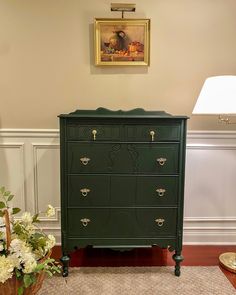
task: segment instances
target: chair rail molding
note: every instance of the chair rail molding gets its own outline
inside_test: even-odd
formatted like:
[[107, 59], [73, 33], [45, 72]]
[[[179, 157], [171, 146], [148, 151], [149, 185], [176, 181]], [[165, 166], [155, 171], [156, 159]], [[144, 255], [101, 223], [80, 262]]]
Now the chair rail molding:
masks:
[[[185, 181], [184, 244], [209, 245], [236, 244], [236, 225], [235, 198], [236, 184], [234, 176], [236, 169], [236, 131], [199, 131], [188, 131], [187, 136], [186, 168]], [[55, 235], [58, 243], [60, 243], [60, 189], [59, 166], [59, 129], [0, 129], [0, 185], [4, 185], [16, 195], [17, 204], [24, 210], [34, 212], [38, 210], [44, 211], [48, 203], [53, 205], [56, 209], [56, 216], [51, 219], [40, 215], [42, 229]]]

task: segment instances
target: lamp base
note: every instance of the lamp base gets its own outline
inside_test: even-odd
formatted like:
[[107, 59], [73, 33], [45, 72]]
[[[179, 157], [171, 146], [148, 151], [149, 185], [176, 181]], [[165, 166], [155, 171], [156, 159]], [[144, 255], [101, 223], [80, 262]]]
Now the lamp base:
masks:
[[231, 272], [236, 273], [236, 253], [234, 252], [226, 252], [228, 253], [224, 253], [219, 256], [219, 261], [221, 266]]

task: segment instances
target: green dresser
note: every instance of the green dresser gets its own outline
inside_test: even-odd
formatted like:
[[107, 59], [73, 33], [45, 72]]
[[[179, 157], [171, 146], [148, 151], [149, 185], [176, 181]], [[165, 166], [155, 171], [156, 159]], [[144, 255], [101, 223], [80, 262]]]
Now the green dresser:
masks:
[[68, 276], [69, 253], [76, 247], [84, 247], [88, 246], [121, 249], [157, 245], [175, 252], [173, 258], [176, 262], [175, 275], [180, 276], [180, 262], [184, 259], [181, 255], [182, 247], [185, 160], [186, 138], [186, 116], [173, 116], [163, 112], [136, 109], [129, 111], [112, 111], [102, 108], [95, 110], [78, 110], [72, 113], [60, 115], [61, 173], [61, 223], [63, 256], [61, 260], [63, 264], [63, 276]]

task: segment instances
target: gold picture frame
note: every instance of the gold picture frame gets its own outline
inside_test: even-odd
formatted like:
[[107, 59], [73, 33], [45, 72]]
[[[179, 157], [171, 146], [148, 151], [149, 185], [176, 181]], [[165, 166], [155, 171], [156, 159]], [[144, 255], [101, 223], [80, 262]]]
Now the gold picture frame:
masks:
[[95, 46], [95, 66], [114, 66], [119, 65], [126, 66], [135, 65], [148, 66], [150, 63], [150, 19], [123, 19], [96, 18], [94, 24]]

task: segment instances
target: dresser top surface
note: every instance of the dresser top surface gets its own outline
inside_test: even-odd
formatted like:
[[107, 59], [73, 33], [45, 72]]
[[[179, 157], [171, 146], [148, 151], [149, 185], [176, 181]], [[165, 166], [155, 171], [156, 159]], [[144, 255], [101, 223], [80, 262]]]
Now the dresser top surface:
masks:
[[177, 119], [175, 118], [182, 119], [188, 119], [188, 117], [186, 116], [174, 116], [170, 114], [163, 111], [147, 111], [141, 108], [139, 108], [133, 109], [128, 111], [118, 110], [115, 111], [100, 107], [101, 108], [99, 108], [95, 110], [77, 110], [68, 114], [63, 114], [59, 115], [59, 117], [64, 118], [64, 117], [73, 118], [73, 117], [78, 118], [91, 118], [95, 117], [106, 118], [160, 118]]

